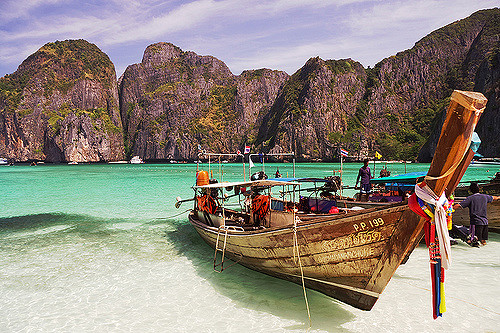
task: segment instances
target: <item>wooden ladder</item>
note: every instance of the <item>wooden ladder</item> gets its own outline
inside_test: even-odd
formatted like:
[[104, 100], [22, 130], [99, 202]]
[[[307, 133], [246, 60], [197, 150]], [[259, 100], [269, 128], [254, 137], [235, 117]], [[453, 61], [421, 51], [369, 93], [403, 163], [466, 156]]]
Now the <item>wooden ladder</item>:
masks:
[[[236, 226], [229, 226], [223, 225], [218, 228], [217, 237], [214, 248], [215, 248], [214, 259], [213, 265], [215, 271], [220, 273], [224, 270], [240, 262], [243, 256], [240, 254], [233, 254], [235, 255], [239, 255], [239, 257], [236, 261], [233, 259], [230, 260], [234, 262], [230, 265], [224, 268], [225, 253], [227, 242], [228, 230], [244, 232], [244, 228]], [[219, 247], [220, 240], [221, 236], [221, 231], [225, 232], [224, 233], [224, 240], [222, 248]], [[221, 251], [221, 257], [220, 262], [217, 262], [217, 253]]]
[[[214, 256], [213, 267], [215, 271], [221, 273], [224, 269], [224, 264], [225, 252], [227, 241], [228, 228], [224, 225], [220, 226], [219, 227], [217, 233], [217, 237], [215, 245], [215, 251]], [[224, 232], [224, 238], [223, 247], [219, 249], [219, 241], [221, 233], [221, 230], [225, 231]], [[217, 253], [221, 251], [221, 259], [219, 263], [217, 263]]]

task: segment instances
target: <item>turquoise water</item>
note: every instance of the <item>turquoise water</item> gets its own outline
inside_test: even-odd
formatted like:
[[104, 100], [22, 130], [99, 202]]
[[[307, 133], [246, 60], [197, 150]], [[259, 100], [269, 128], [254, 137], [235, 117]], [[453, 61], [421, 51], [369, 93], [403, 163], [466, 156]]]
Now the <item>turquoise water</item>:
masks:
[[[232, 332], [304, 332], [309, 326], [301, 287], [236, 265], [220, 274], [212, 270], [213, 252], [199, 237], [188, 223], [185, 211], [191, 207], [191, 203], [185, 203], [178, 209], [174, 209], [175, 197], [191, 198], [196, 166], [179, 164], [107, 165], [46, 165], [33, 167], [20, 165], [0, 167], [0, 282], [0, 332]], [[312, 319], [312, 332], [463, 331], [485, 332], [499, 330], [500, 236], [490, 233], [490, 244], [481, 248], [472, 248], [460, 243], [452, 248], [453, 262], [446, 278], [447, 311], [443, 318], [433, 321], [431, 315], [427, 248], [420, 247], [415, 250], [407, 264], [400, 267], [372, 311], [368, 312], [358, 310], [312, 291], [307, 291]], [[339, 169], [339, 164], [297, 164], [296, 176], [324, 177]], [[468, 168], [464, 180], [491, 177], [498, 168], [477, 166]], [[224, 180], [242, 180], [240, 164], [224, 164], [222, 168]], [[343, 181], [348, 185], [353, 185], [360, 164], [345, 164]], [[407, 172], [428, 170], [428, 164], [407, 164]], [[404, 172], [406, 167], [401, 164], [387, 164], [393, 175]], [[292, 177], [292, 164], [279, 164], [280, 173]], [[274, 174], [277, 165], [266, 165], [267, 174]], [[214, 177], [220, 178], [219, 165], [212, 165]], [[375, 173], [382, 167], [377, 163]], [[261, 167], [257, 163], [254, 172]]]

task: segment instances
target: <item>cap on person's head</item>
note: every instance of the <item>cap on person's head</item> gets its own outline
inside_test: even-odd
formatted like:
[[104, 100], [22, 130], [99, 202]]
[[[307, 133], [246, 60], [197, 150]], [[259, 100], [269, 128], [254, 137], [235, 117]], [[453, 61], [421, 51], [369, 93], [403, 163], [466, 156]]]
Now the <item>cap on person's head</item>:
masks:
[[470, 185], [470, 190], [473, 194], [475, 193], [479, 193], [479, 187], [477, 183], [476, 182], [472, 182]]

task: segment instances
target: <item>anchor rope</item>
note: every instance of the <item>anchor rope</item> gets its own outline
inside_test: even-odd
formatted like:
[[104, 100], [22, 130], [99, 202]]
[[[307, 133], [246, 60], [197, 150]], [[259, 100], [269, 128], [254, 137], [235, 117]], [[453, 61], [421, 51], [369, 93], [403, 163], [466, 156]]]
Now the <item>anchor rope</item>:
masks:
[[[308, 317], [309, 326], [308, 327], [307, 332], [309, 332], [311, 328], [311, 318], [307, 295], [306, 291], [305, 284], [303, 269], [301, 262], [299, 249], [298, 245], [297, 228], [297, 222], [301, 220], [296, 216], [295, 206], [292, 215], [294, 221], [293, 230], [293, 258], [294, 262], [298, 262], [300, 270], [303, 293], [307, 311]], [[295, 204], [295, 190], [293, 193], [293, 201]]]
[[180, 216], [181, 215], [186, 213], [187, 212], [191, 211], [191, 209], [188, 209], [182, 212], [171, 216], [159, 218], [153, 219], [156, 220], [164, 220], [169, 219]]
[[311, 326], [311, 318], [307, 295], [306, 291], [305, 284], [303, 269], [301, 262], [300, 254], [298, 246], [297, 231], [297, 227], [295, 217], [294, 220], [294, 261], [298, 261], [299, 266], [301, 275], [301, 279], [304, 297], [308, 316], [309, 324], [308, 331], [310, 330]]

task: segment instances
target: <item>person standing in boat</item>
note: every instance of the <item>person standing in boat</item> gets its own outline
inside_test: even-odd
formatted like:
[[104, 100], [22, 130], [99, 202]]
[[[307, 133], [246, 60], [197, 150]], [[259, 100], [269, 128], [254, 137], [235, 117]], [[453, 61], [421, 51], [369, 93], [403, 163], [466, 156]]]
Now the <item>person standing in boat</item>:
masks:
[[495, 200], [500, 200], [500, 196], [493, 196], [479, 193], [479, 187], [477, 183], [473, 182], [470, 186], [470, 190], [473, 194], [469, 196], [461, 202], [454, 205], [453, 208], [457, 209], [469, 207], [470, 226], [469, 231], [470, 239], [471, 243], [476, 235], [481, 244], [485, 245], [488, 238], [487, 204]]
[[282, 176], [280, 172], [279, 171], [279, 167], [278, 167], [275, 174], [275, 178], [281, 178]]
[[[370, 181], [372, 177], [371, 175], [371, 171], [368, 165], [369, 165], [369, 159], [365, 159], [364, 164], [359, 170], [356, 182], [355, 189], [361, 188], [360, 189], [360, 200], [364, 201], [368, 199], [367, 197], [368, 195], [371, 191], [371, 186]], [[358, 187], [358, 183], [360, 183], [360, 187]]]

